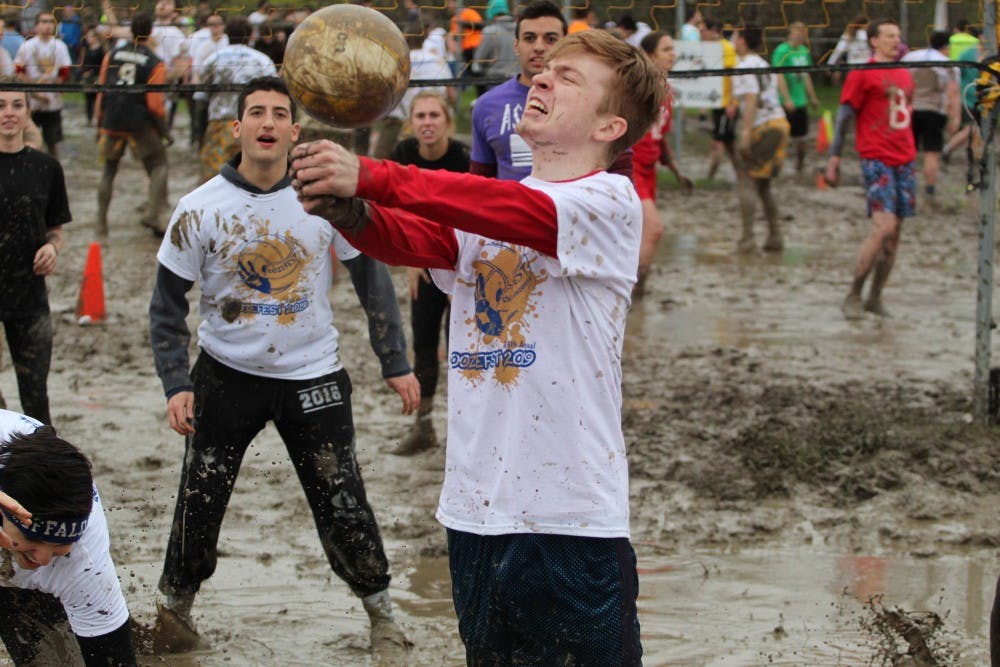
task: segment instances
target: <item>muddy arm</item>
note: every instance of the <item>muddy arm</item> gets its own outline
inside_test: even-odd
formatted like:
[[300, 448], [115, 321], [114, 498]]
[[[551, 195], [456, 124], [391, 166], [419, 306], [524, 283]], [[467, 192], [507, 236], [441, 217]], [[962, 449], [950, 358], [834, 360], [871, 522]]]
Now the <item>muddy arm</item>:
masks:
[[189, 310], [186, 294], [194, 283], [178, 276], [162, 265], [158, 264], [157, 278], [149, 308], [150, 328], [150, 336], [157, 373], [161, 380], [167, 398], [181, 391], [190, 391], [192, 387], [189, 372], [189, 362], [188, 349], [191, 337], [186, 321]]
[[394, 287], [388, 270], [385, 264], [363, 254], [342, 262], [349, 271], [353, 285], [363, 309], [366, 313], [369, 327], [369, 337], [372, 347], [380, 361], [383, 379], [407, 375], [411, 370], [406, 354], [406, 344], [402, 320]]

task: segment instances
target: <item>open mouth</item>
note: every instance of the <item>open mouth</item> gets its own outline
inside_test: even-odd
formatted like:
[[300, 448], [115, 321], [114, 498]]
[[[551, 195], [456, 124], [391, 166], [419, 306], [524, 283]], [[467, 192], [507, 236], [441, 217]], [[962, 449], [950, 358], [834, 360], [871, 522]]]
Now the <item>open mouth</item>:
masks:
[[258, 143], [266, 145], [272, 145], [276, 143], [277, 139], [270, 135], [265, 135], [258, 137]]
[[36, 561], [23, 552], [19, 552], [18, 555], [20, 558], [22, 566], [28, 569], [36, 569], [42, 566], [42, 564]]
[[527, 104], [527, 108], [538, 112], [544, 115], [548, 115], [548, 111], [547, 107], [543, 103], [536, 99], [530, 99]]

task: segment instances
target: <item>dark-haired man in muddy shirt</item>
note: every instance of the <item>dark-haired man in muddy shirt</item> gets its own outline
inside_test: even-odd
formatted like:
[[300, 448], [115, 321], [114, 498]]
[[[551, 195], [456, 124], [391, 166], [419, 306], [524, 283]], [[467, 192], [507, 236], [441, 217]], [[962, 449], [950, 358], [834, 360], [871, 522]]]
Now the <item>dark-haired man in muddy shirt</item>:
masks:
[[[286, 445], [306, 495], [330, 565], [360, 599], [370, 618], [372, 647], [379, 664], [405, 665], [409, 643], [394, 622], [388, 591], [388, 565], [376, 520], [367, 500], [354, 449], [350, 379], [339, 358], [338, 336], [327, 295], [332, 269], [331, 246], [348, 269], [369, 323], [370, 338], [387, 384], [401, 396], [404, 414], [412, 413], [419, 403], [419, 385], [409, 366], [397, 298], [386, 266], [355, 251], [324, 219], [306, 214], [287, 177], [289, 151], [299, 135], [294, 106], [282, 81], [274, 76], [251, 80], [240, 93], [233, 133], [243, 151], [223, 167], [220, 174], [180, 200], [158, 253], [159, 267], [150, 309], [150, 330], [157, 370], [166, 393], [169, 425], [187, 438], [179, 491], [159, 589], [168, 597], [159, 610], [155, 644], [164, 652], [189, 650], [200, 645], [189, 611], [202, 582], [214, 573], [220, 526], [247, 446], [271, 419]], [[201, 286], [199, 341], [201, 352], [189, 377], [186, 293], [197, 279]]]

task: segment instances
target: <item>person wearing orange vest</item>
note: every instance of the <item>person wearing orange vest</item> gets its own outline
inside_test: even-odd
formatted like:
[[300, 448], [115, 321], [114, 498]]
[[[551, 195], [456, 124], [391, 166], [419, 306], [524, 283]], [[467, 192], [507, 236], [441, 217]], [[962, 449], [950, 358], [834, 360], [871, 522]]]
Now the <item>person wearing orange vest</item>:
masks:
[[600, 23], [596, 13], [593, 9], [587, 8], [574, 8], [572, 11], [573, 20], [569, 23], [567, 30], [567, 34], [571, 34], [595, 28]]
[[448, 8], [452, 15], [449, 23], [448, 40], [448, 48], [454, 60], [458, 61], [457, 55], [461, 53], [461, 61], [457, 75], [471, 74], [470, 64], [476, 49], [482, 41], [483, 18], [476, 10], [469, 7], [458, 9], [456, 0], [448, 0]]

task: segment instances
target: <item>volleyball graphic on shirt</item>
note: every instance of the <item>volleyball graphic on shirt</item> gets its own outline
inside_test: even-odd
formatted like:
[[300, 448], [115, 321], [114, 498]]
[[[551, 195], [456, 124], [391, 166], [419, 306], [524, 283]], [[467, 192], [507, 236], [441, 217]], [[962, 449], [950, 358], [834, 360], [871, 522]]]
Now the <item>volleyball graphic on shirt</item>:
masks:
[[512, 326], [523, 324], [524, 315], [530, 308], [530, 299], [536, 286], [545, 280], [535, 275], [530, 263], [525, 256], [513, 248], [494, 244], [500, 250], [491, 258], [484, 258], [474, 263], [476, 275], [475, 297], [476, 309], [476, 326], [488, 340], [496, 336], [507, 342], [521, 342], [510, 340], [518, 334], [520, 327]]
[[253, 239], [242, 246], [236, 256], [238, 271], [245, 285], [255, 291], [277, 298], [284, 298], [298, 283], [307, 260], [306, 253], [298, 241], [288, 235], [266, 235]]

